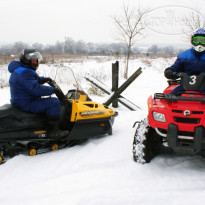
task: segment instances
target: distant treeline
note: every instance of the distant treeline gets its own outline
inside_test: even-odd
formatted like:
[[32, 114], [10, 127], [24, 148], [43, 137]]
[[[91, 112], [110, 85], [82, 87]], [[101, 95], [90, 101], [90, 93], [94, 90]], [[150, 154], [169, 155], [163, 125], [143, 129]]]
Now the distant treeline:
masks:
[[[50, 44], [45, 45], [40, 43], [35, 43], [31, 45], [28, 44], [23, 42], [17, 42], [9, 44], [1, 45], [0, 48], [0, 55], [15, 55], [20, 53], [22, 49], [27, 48], [34, 48], [40, 52], [42, 53], [51, 54], [77, 54], [100, 55], [117, 55], [126, 54], [127, 52], [127, 48], [124, 44], [120, 43], [106, 43], [102, 44], [89, 42], [90, 43], [87, 43], [81, 40], [79, 41], [75, 41], [71, 38], [70, 37], [66, 37], [64, 41], [62, 42], [57, 41], [54, 45]], [[161, 47], [157, 46], [156, 44], [152, 45], [149, 47], [145, 47], [137, 46], [137, 44], [131, 49], [131, 54], [154, 54], [173, 55], [179, 53], [180, 51], [171, 46]]]

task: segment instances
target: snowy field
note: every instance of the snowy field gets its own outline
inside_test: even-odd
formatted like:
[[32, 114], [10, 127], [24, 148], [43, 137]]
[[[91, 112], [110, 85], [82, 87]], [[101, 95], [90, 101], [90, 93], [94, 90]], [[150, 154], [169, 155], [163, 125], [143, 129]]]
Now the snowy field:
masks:
[[[149, 64], [143, 59], [137, 59], [130, 62], [129, 76], [141, 66], [143, 69], [143, 73], [127, 89], [122, 95], [143, 109], [136, 111], [130, 111], [122, 105], [116, 109], [119, 113], [113, 127], [113, 135], [90, 140], [84, 144], [70, 148], [66, 148], [58, 151], [42, 154], [32, 157], [24, 155], [19, 155], [11, 159], [0, 167], [0, 205], [83, 205], [182, 205], [203, 204], [203, 200], [205, 193], [205, 160], [198, 156], [164, 155], [157, 156], [148, 164], [143, 165], [135, 163], [132, 159], [132, 143], [135, 130], [133, 127], [134, 122], [143, 119], [147, 114], [147, 105], [146, 103], [148, 96], [156, 92], [162, 92], [167, 85], [166, 80], [163, 75], [163, 70], [174, 62], [175, 58], [168, 59], [149, 59]], [[71, 67], [82, 86], [87, 91], [90, 85], [85, 81], [84, 77], [87, 73], [98, 78], [110, 87], [111, 83], [111, 64], [115, 62], [115, 59], [103, 60], [98, 61], [92, 60], [67, 64], [67, 66]], [[39, 75], [46, 75], [56, 79], [66, 92], [66, 70], [54, 65], [42, 65], [38, 71]], [[0, 88], [0, 106], [9, 102], [9, 88]], [[1, 66], [0, 77], [1, 81], [6, 83], [9, 77], [5, 66]], [[107, 95], [100, 97], [92, 95], [91, 98], [95, 101], [103, 103], [107, 99]], [[120, 59], [120, 85], [124, 81], [122, 77], [124, 62]]]

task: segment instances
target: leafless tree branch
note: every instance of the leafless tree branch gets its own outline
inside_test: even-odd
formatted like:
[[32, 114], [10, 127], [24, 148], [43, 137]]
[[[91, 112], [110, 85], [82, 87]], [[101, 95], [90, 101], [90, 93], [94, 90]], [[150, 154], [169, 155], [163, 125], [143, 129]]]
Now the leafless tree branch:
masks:
[[183, 29], [183, 32], [185, 36], [185, 41], [190, 41], [190, 36], [192, 32], [199, 28], [204, 28], [205, 26], [205, 17], [200, 14], [198, 10], [195, 11], [197, 12], [192, 12], [187, 16], [184, 17], [184, 21], [186, 25], [185, 29]]
[[123, 6], [123, 10], [122, 8], [123, 15], [119, 17], [114, 16], [113, 19], [116, 26], [118, 35], [117, 40], [126, 45], [128, 50], [127, 55], [127, 59], [126, 66], [124, 74], [125, 79], [127, 79], [128, 73], [128, 65], [131, 49], [133, 45], [137, 42], [137, 37], [142, 35], [142, 31], [146, 28], [143, 25], [142, 21], [144, 17], [149, 11], [149, 9], [143, 10], [139, 7], [138, 6], [138, 9], [132, 8], [131, 10], [128, 3], [127, 6], [124, 2]]

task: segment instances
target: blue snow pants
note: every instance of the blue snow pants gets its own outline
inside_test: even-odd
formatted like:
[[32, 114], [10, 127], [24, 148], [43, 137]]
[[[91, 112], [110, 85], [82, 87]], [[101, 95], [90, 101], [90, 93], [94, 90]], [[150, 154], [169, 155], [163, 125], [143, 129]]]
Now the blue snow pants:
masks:
[[21, 109], [28, 112], [37, 113], [44, 113], [48, 116], [60, 116], [60, 101], [56, 98], [53, 97], [49, 98], [41, 98], [34, 100], [27, 106]]

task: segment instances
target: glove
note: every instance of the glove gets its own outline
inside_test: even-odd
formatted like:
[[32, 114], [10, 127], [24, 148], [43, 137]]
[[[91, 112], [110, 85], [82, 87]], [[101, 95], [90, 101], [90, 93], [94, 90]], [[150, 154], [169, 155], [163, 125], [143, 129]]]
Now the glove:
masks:
[[49, 77], [45, 77], [43, 83], [52, 82], [53, 80]]
[[164, 73], [164, 74], [167, 79], [173, 79], [174, 78], [172, 69], [166, 69]]
[[178, 78], [182, 78], [184, 75], [184, 73], [180, 72], [178, 73], [176, 73], [176, 80]]

